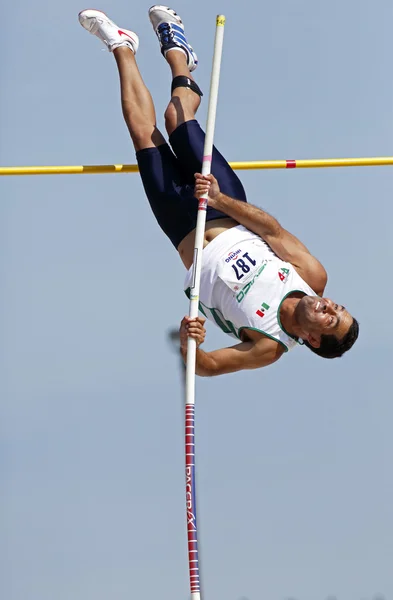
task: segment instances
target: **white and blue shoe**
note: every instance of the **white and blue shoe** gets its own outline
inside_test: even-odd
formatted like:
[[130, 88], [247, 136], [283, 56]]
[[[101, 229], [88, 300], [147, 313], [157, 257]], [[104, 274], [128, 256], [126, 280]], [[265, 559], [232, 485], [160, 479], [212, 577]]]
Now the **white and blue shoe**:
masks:
[[161, 51], [165, 58], [167, 52], [172, 49], [181, 51], [185, 53], [189, 70], [192, 71], [197, 67], [198, 61], [197, 56], [193, 49], [188, 43], [185, 36], [184, 27], [181, 19], [173, 9], [160, 5], [154, 5], [149, 10], [149, 17], [160, 43]]
[[88, 9], [80, 12], [78, 17], [80, 23], [87, 31], [100, 39], [107, 47], [111, 53], [117, 48], [123, 46], [129, 47], [135, 55], [139, 45], [139, 37], [133, 32], [126, 29], [120, 28], [101, 11], [93, 9]]

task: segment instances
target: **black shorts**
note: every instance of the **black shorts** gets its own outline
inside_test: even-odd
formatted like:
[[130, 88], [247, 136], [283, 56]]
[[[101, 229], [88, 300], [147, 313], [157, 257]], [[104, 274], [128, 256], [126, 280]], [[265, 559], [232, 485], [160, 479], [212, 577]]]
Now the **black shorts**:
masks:
[[[194, 196], [194, 173], [201, 172], [203, 156], [205, 135], [196, 119], [182, 124], [170, 135], [169, 140], [173, 152], [167, 143], [157, 147], [142, 149], [136, 153], [140, 173], [146, 194], [154, 214], [161, 228], [176, 248], [188, 233], [196, 227], [198, 201]], [[233, 198], [246, 202], [246, 197], [244, 189], [239, 179], [222, 155], [214, 147], [213, 151], [211, 171], [217, 180], [223, 193]], [[208, 207], [206, 221], [227, 217], [224, 213]]]

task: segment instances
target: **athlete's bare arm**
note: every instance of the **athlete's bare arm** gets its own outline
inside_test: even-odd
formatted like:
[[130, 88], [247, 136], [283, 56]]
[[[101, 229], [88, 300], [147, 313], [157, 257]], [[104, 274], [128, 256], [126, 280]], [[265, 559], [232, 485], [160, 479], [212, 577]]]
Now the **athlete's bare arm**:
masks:
[[276, 219], [261, 209], [248, 203], [240, 202], [221, 193], [216, 179], [211, 175], [204, 176], [196, 174], [195, 196], [199, 197], [208, 191], [209, 197], [208, 201], [210, 206], [226, 214], [264, 239], [281, 260], [291, 263], [297, 270], [299, 274], [318, 295], [322, 295], [327, 282], [327, 275], [323, 266], [309, 251], [303, 243], [282, 227]]
[[256, 341], [252, 341], [242, 342], [234, 346], [221, 349], [209, 352], [205, 352], [198, 347], [202, 344], [205, 338], [204, 320], [201, 316], [194, 319], [186, 317], [182, 321], [180, 331], [180, 343], [182, 356], [185, 362], [187, 358], [187, 340], [189, 336], [195, 338], [197, 344], [196, 363], [196, 374], [205, 377], [213, 376], [232, 373], [242, 370], [248, 370], [255, 369], [267, 366], [277, 361], [284, 354], [284, 349], [277, 342], [266, 337], [262, 337]]

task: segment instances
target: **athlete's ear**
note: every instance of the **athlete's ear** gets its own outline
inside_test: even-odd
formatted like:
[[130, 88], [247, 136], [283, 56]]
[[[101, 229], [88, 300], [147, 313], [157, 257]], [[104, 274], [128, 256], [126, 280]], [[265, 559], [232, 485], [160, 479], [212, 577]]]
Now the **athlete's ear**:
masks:
[[310, 334], [306, 338], [308, 342], [313, 348], [319, 348], [321, 343], [321, 340], [314, 337]]

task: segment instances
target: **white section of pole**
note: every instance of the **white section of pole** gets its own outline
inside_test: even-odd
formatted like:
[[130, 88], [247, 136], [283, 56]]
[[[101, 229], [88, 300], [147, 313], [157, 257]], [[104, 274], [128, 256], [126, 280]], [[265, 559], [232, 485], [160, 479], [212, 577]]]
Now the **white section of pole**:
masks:
[[[210, 173], [212, 156], [217, 104], [223, 42], [225, 19], [224, 15], [218, 15], [216, 23], [216, 31], [210, 89], [203, 162], [202, 167], [202, 174], [206, 175]], [[189, 313], [190, 317], [198, 317], [200, 283], [202, 260], [202, 255], [206, 218], [207, 198], [207, 194], [199, 199], [199, 205], [197, 219], [194, 255], [192, 284], [191, 288]], [[189, 337], [187, 348], [186, 379], [186, 404], [195, 404], [195, 374], [196, 352], [196, 341]]]

